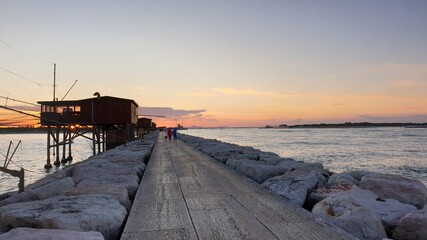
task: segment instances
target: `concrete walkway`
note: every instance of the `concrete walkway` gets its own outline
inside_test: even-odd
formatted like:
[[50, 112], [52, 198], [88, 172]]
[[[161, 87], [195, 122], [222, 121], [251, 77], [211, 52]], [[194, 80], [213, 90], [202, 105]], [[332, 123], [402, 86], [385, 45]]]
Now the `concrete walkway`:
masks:
[[122, 236], [121, 240], [140, 239], [304, 239], [352, 239], [352, 237], [344, 232], [314, 219], [312, 215], [304, 210], [291, 205], [279, 196], [275, 195], [264, 189], [260, 185], [228, 168], [224, 165], [179, 140], [170, 142], [165, 141], [162, 134], [160, 134], [143, 177]]

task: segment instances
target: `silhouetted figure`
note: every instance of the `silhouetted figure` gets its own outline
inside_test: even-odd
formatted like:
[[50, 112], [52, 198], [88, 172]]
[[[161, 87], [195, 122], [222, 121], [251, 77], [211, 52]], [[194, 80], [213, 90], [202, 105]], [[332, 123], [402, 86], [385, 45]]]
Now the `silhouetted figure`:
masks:
[[173, 131], [173, 139], [176, 140], [177, 140], [177, 128], [174, 128]]
[[168, 128], [167, 137], [168, 135], [169, 142], [171, 140], [172, 136], [172, 132], [171, 128]]

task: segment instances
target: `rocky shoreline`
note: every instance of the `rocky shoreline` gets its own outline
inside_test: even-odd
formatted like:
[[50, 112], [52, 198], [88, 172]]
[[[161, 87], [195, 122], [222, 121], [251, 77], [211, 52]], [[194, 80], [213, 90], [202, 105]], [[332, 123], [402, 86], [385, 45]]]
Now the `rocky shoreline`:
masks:
[[7, 239], [99, 239], [114, 240], [119, 238], [129, 212], [147, 163], [157, 138], [159, 132], [151, 132], [141, 140], [133, 141], [78, 163], [69, 166], [26, 187], [24, 193], [14, 194], [0, 202], [0, 240]]
[[313, 214], [361, 239], [427, 239], [427, 189], [425, 185], [418, 181], [400, 176], [363, 171], [355, 171], [340, 173], [335, 173], [323, 168], [322, 164], [316, 163], [306, 163], [287, 158], [280, 157], [276, 154], [262, 151], [252, 148], [186, 135], [180, 134], [180, 139], [190, 145], [258, 183], [275, 193], [287, 199], [297, 207], [302, 207], [309, 211]]
[[[427, 239], [427, 188], [421, 182], [399, 176], [362, 171], [356, 171], [341, 173], [332, 173], [318, 163], [306, 163], [280, 157], [276, 154], [262, 151], [253, 148], [180, 134], [180, 139], [256, 182], [275, 193], [287, 199], [298, 208], [304, 208], [313, 214], [361, 239]], [[145, 136], [143, 140], [133, 141], [86, 160], [67, 167], [26, 187], [26, 191], [19, 194], [13, 194], [0, 202], [0, 240], [7, 239], [102, 239], [113, 240], [119, 238], [149, 158], [159, 133], [154, 132]]]

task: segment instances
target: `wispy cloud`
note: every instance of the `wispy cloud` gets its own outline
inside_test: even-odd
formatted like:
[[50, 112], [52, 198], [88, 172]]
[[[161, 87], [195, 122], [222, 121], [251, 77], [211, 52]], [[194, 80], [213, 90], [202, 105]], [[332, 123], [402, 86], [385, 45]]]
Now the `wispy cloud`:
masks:
[[206, 110], [202, 109], [198, 110], [189, 110], [175, 109], [168, 107], [138, 107], [137, 112], [138, 115], [145, 116], [165, 116], [166, 118], [179, 119], [192, 117], [197, 116], [201, 116], [199, 115], [206, 111]]
[[8, 107], [15, 110], [23, 111], [40, 112], [40, 106], [36, 106], [20, 105], [10, 105], [6, 106]]

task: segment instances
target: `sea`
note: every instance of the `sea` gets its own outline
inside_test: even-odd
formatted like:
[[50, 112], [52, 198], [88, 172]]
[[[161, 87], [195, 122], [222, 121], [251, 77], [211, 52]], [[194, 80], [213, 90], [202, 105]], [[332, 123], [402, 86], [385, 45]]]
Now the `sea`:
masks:
[[[44, 166], [47, 160], [47, 133], [31, 133], [27, 134], [0, 134], [0, 166], [4, 166], [4, 165], [10, 142], [12, 142], [12, 146], [9, 155], [10, 156], [17, 145], [16, 151], [11, 161], [7, 167], [8, 169], [17, 170], [24, 168], [25, 174], [25, 185], [30, 184], [41, 178], [67, 166], [67, 165], [84, 160], [92, 156], [92, 142], [84, 137], [75, 138], [72, 147], [72, 151], [73, 161], [70, 163], [62, 164], [58, 167], [53, 165], [54, 160], [51, 156], [51, 162], [54, 167], [49, 170], [45, 170]], [[0, 171], [0, 194], [18, 190], [19, 179], [10, 175]], [[62, 149], [60, 152], [60, 161], [62, 158]], [[19, 140], [21, 143], [18, 147]]]
[[371, 127], [369, 128], [235, 128], [213, 129], [191, 129], [180, 132], [186, 134], [210, 139], [214, 139], [243, 146], [250, 146], [261, 150], [275, 153], [282, 157], [292, 158], [298, 161], [313, 163], [322, 163], [325, 168], [337, 173], [354, 170], [364, 170], [382, 173], [399, 175], [422, 181], [427, 187], [427, 128], [383, 127]]
[[[261, 150], [275, 153], [282, 157], [292, 158], [299, 161], [310, 162], [321, 162], [325, 168], [338, 173], [351, 170], [364, 170], [390, 174], [396, 174], [418, 180], [427, 185], [427, 128], [381, 127], [373, 127], [369, 128], [232, 128], [210, 129], [197, 129], [179, 130], [179, 133], [202, 137], [245, 146], [250, 146]], [[21, 140], [22, 144], [18, 148], [8, 168], [18, 170], [22, 167], [25, 169], [25, 185], [29, 184], [68, 165], [68, 163], [47, 171], [43, 168], [46, 162], [46, 148], [47, 134], [43, 133], [33, 134], [0, 134], [0, 163], [3, 167], [5, 157], [10, 141], [15, 145]], [[72, 147], [73, 163], [86, 159], [92, 155], [92, 148], [91, 141], [81, 137], [75, 139]], [[0, 194], [18, 190], [18, 179], [0, 171]]]

